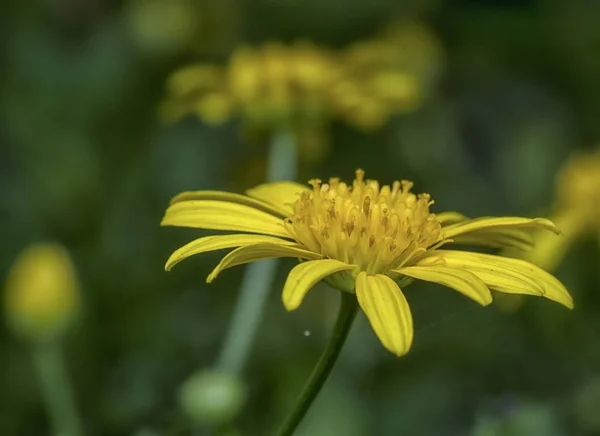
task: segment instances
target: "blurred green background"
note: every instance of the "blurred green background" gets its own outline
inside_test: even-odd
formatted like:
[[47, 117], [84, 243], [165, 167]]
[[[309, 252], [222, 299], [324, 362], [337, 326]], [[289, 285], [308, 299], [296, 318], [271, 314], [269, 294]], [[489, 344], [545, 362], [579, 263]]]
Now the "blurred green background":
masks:
[[[240, 43], [306, 38], [334, 50], [372, 36], [391, 21], [418, 22], [438, 36], [443, 61], [424, 103], [415, 113], [396, 117], [378, 131], [368, 132], [335, 121], [328, 130], [329, 147], [321, 158], [301, 160], [298, 181], [335, 176], [351, 179], [357, 166], [366, 170], [369, 177], [388, 182], [405, 177], [416, 182], [416, 192], [430, 192], [436, 201], [434, 211], [457, 210], [470, 216], [546, 214], [553, 201], [555, 172], [573, 151], [593, 147], [600, 136], [600, 2], [593, 0], [466, 0], [348, 1], [318, 0], [147, 0], [4, 0], [0, 10], [0, 272], [4, 278], [18, 252], [29, 243], [47, 239], [61, 241], [72, 254], [82, 285], [84, 311], [64, 342], [65, 356], [87, 435], [191, 435], [177, 402], [178, 387], [192, 373], [215, 362], [230, 320], [244, 268], [231, 269], [210, 286], [204, 280], [221, 253], [198, 256], [165, 274], [163, 264], [172, 251], [205, 231], [158, 227], [170, 197], [183, 190], [221, 189], [239, 192], [265, 180], [266, 138], [245, 136], [237, 119], [215, 128], [191, 116], [169, 126], [158, 122], [157, 111], [169, 73], [193, 61], [223, 63]], [[600, 256], [597, 237], [576, 246], [556, 273], [573, 293], [577, 308], [572, 312], [542, 299], [529, 299], [515, 311], [498, 304], [484, 309], [446, 288], [418, 283], [405, 291], [414, 313], [416, 332], [414, 349], [400, 361], [382, 348], [361, 314], [332, 376], [297, 434], [307, 435], [522, 436], [600, 435]], [[236, 424], [243, 435], [270, 435], [290, 408], [325, 343], [337, 309], [337, 296], [323, 285], [294, 314], [284, 311], [278, 291], [292, 262], [282, 262], [244, 377], [250, 398]], [[50, 435], [27, 344], [13, 338], [3, 321], [0, 331], [0, 435]]]

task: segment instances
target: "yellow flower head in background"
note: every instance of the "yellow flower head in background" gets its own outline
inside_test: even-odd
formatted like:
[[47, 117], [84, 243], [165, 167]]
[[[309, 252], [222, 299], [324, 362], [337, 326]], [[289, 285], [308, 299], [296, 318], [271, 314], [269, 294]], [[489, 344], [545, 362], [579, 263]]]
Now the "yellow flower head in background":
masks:
[[373, 130], [380, 128], [394, 115], [405, 115], [416, 111], [422, 106], [425, 95], [435, 82], [442, 67], [442, 56], [439, 41], [427, 27], [417, 23], [404, 22], [392, 24], [376, 38], [355, 43], [346, 48], [339, 55], [344, 74], [332, 90], [332, 102], [340, 118], [362, 129]]
[[525, 261], [475, 252], [441, 249], [444, 245], [461, 243], [494, 247], [525, 246], [531, 242], [530, 231], [536, 229], [558, 232], [553, 223], [543, 218], [493, 217], [469, 219], [455, 212], [436, 214], [429, 212], [433, 202], [428, 194], [415, 195], [411, 191], [412, 183], [404, 181], [382, 186], [377, 181], [364, 179], [364, 171], [358, 170], [351, 186], [334, 177], [327, 183], [312, 179], [309, 187], [292, 182], [278, 182], [261, 185], [249, 190], [247, 196], [217, 191], [184, 192], [174, 197], [163, 218], [162, 225], [243, 232], [239, 234], [202, 237], [175, 251], [167, 261], [166, 269], [195, 254], [227, 248], [236, 248], [225, 256], [207, 278], [210, 283], [224, 269], [268, 258], [287, 257], [304, 260], [290, 271], [283, 289], [283, 303], [289, 311], [298, 308], [307, 292], [319, 281], [326, 280], [339, 289], [356, 294], [359, 303], [384, 347], [399, 356], [409, 352], [413, 339], [413, 323], [410, 308], [400, 288], [415, 279], [442, 284], [456, 290], [484, 306], [493, 302], [490, 289], [506, 293], [542, 296], [572, 309], [573, 303], [571, 296], [562, 284], [550, 274]]
[[360, 42], [338, 51], [327, 50], [306, 41], [287, 45], [277, 42], [269, 42], [259, 47], [241, 46], [233, 52], [226, 66], [201, 63], [185, 67], [173, 73], [168, 80], [166, 97], [161, 109], [161, 116], [166, 121], [174, 121], [193, 113], [208, 124], [220, 124], [237, 115], [247, 124], [257, 127], [276, 129], [310, 125], [318, 127], [332, 119], [340, 119], [363, 129], [372, 130], [379, 128], [394, 115], [413, 112], [421, 106], [426, 87], [430, 86], [433, 78], [440, 67], [440, 46], [427, 28], [415, 24], [395, 26], [377, 38]]
[[532, 250], [511, 250], [507, 253], [527, 260], [548, 270], [553, 270], [560, 264], [575, 241], [586, 236], [597, 234], [600, 236], [600, 149], [592, 152], [578, 153], [570, 158], [558, 174], [556, 182], [556, 197], [552, 213], [552, 218], [564, 231], [564, 237], [559, 239], [550, 238], [544, 233], [536, 232], [534, 236], [535, 244]]
[[169, 122], [191, 113], [210, 124], [220, 124], [235, 116], [241, 116], [245, 122], [258, 126], [280, 127], [296, 120], [322, 120], [326, 111], [326, 96], [335, 79], [336, 67], [332, 54], [307, 42], [300, 42], [287, 46], [277, 42], [269, 42], [260, 47], [242, 46], [235, 50], [225, 67], [207, 64], [199, 64], [185, 67], [172, 74], [168, 81], [167, 88], [168, 95], [162, 107], [163, 117]]
[[563, 212], [570, 212], [579, 217], [582, 233], [592, 230], [600, 230], [600, 148], [595, 151], [584, 153], [578, 153], [571, 158], [559, 173], [557, 181], [557, 196], [555, 210]]
[[79, 284], [72, 264], [69, 255], [62, 246], [52, 243], [37, 243], [26, 248], [19, 256], [9, 272], [5, 290], [5, 308], [10, 325], [16, 334], [31, 340], [49, 340], [56, 339], [72, 322], [79, 311], [80, 303]]

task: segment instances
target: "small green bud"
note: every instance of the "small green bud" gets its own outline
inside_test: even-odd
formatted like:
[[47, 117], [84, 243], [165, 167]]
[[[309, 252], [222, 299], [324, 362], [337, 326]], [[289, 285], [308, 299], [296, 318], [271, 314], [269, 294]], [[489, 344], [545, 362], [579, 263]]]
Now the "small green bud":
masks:
[[185, 381], [180, 390], [179, 395], [180, 405], [187, 415], [196, 423], [208, 425], [219, 425], [231, 422], [241, 411], [246, 401], [247, 394], [246, 387], [238, 377], [232, 374], [215, 370], [205, 370], [195, 374]]

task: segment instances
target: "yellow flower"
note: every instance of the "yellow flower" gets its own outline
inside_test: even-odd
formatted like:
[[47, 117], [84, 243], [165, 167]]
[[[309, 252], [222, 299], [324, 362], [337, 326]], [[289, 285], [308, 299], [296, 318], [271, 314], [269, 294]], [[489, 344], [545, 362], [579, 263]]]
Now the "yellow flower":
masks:
[[584, 153], [580, 152], [570, 158], [558, 174], [556, 182], [556, 199], [551, 214], [552, 220], [564, 230], [564, 238], [549, 238], [545, 232], [534, 232], [534, 249], [530, 250], [511, 249], [506, 251], [506, 254], [524, 259], [550, 271], [558, 267], [573, 245], [584, 238], [600, 232], [600, 148], [598, 150]]
[[582, 233], [600, 229], [600, 149], [590, 152], [579, 152], [569, 159], [558, 175], [556, 189], [556, 204], [555, 209], [561, 213], [570, 213], [579, 219]]
[[507, 293], [543, 296], [572, 309], [573, 301], [565, 287], [553, 276], [526, 261], [475, 252], [441, 249], [445, 245], [452, 243], [499, 247], [528, 245], [531, 241], [529, 231], [540, 228], [559, 233], [553, 223], [543, 218], [491, 217], [469, 219], [455, 212], [432, 214], [429, 209], [433, 202], [427, 194], [416, 195], [411, 192], [412, 183], [405, 181], [382, 186], [377, 181], [364, 179], [364, 172], [358, 169], [354, 183], [350, 186], [335, 177], [325, 184], [313, 179], [310, 188], [293, 182], [279, 182], [264, 184], [249, 190], [247, 196], [217, 191], [184, 192], [172, 199], [161, 225], [243, 232], [239, 234], [202, 237], [175, 251], [167, 261], [166, 269], [195, 254], [227, 248], [236, 248], [225, 256], [207, 278], [211, 283], [221, 271], [234, 266], [269, 258], [284, 257], [300, 258], [302, 262], [290, 271], [283, 289], [283, 303], [288, 311], [298, 308], [307, 292], [319, 281], [326, 280], [339, 289], [356, 294], [359, 303], [384, 347], [399, 356], [409, 352], [413, 339], [413, 323], [410, 309], [401, 289], [415, 279], [442, 284], [456, 290], [484, 306], [492, 302], [491, 290]]
[[426, 27], [408, 23], [404, 23], [390, 29], [379, 37], [358, 42], [338, 51], [328, 50], [304, 40], [287, 45], [273, 41], [257, 47], [241, 46], [235, 49], [226, 65], [196, 64], [184, 67], [171, 74], [167, 82], [167, 95], [160, 108], [160, 116], [164, 121], [173, 122], [189, 114], [195, 114], [206, 123], [220, 124], [236, 116], [255, 128], [274, 128], [321, 125], [338, 118], [362, 129], [373, 130], [380, 128], [394, 116], [414, 112], [422, 105], [427, 89], [431, 87], [440, 65], [439, 44]]
[[54, 339], [64, 331], [71, 323], [79, 311], [80, 303], [79, 286], [74, 269], [68, 254], [62, 246], [51, 243], [38, 243], [26, 248], [17, 259], [9, 273], [6, 285], [5, 304], [8, 319], [15, 333], [27, 338], [37, 340]]

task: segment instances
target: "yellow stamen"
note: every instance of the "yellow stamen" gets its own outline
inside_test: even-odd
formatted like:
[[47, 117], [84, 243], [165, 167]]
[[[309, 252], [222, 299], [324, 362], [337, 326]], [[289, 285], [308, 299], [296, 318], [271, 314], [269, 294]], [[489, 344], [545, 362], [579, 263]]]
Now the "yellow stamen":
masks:
[[386, 185], [380, 187], [377, 181], [364, 179], [364, 171], [356, 170], [356, 178], [351, 187], [336, 178], [331, 178], [327, 184], [317, 179], [311, 180], [312, 192], [304, 192], [298, 200], [292, 205], [293, 213], [286, 223], [287, 228], [299, 242], [329, 258], [356, 265], [370, 274], [384, 273], [406, 263], [410, 258], [442, 240], [441, 225], [434, 214], [430, 213], [429, 206], [433, 204], [428, 194], [416, 195], [410, 192], [413, 184], [407, 181], [395, 182], [391, 187]]

